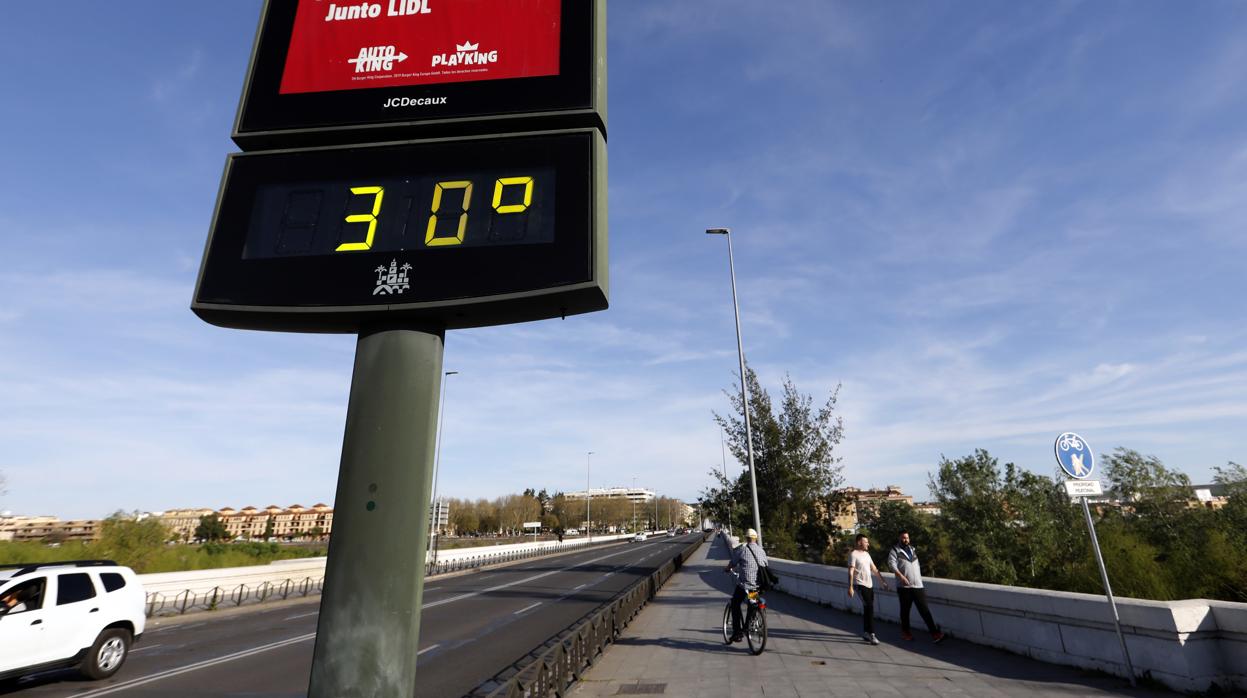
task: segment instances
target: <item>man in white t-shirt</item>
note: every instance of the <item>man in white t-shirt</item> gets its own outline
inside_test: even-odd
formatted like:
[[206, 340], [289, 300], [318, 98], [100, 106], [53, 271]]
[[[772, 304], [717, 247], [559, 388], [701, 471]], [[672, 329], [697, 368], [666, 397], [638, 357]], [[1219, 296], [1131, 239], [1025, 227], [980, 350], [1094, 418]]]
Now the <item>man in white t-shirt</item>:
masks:
[[869, 538], [864, 534], [857, 534], [855, 541], [855, 547], [850, 553], [848, 560], [849, 586], [848, 591], [850, 598], [856, 596], [861, 600], [863, 611], [863, 639], [874, 646], [880, 644], [874, 632], [873, 612], [874, 608], [873, 585], [872, 574], [879, 578], [880, 585], [886, 590], [888, 586], [869, 554]]

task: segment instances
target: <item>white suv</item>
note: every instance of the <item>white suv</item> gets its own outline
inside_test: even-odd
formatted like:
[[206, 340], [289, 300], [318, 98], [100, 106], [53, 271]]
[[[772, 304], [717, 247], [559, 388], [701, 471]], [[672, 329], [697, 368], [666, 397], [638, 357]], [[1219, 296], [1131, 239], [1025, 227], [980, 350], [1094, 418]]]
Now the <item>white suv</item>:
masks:
[[104, 679], [115, 673], [125, 660], [131, 644], [141, 636], [145, 626], [145, 593], [134, 571], [110, 561], [93, 560], [34, 564], [20, 567], [0, 569], [0, 649], [0, 681], [51, 669], [75, 667], [90, 679]]

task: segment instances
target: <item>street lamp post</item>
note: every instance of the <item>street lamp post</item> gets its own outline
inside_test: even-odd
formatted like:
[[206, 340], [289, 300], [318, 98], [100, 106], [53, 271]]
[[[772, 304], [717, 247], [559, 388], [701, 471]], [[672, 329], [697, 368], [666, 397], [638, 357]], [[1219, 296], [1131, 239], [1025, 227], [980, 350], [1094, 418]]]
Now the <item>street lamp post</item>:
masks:
[[[437, 484], [440, 471], [440, 452], [445, 401], [448, 384], [448, 380], [444, 380], [444, 385], [441, 394], [441, 404], [439, 408], [439, 414], [436, 451], [435, 457], [432, 502], [431, 500], [433, 519], [432, 524], [432, 538], [433, 546], [432, 565], [436, 568], [440, 538], [438, 527], [440, 516], [440, 510], [437, 505]], [[446, 371], [443, 376], [447, 378], [458, 373], [457, 371]]]
[[[730, 493], [730, 481], [727, 474], [725, 452], [725, 435], [721, 426], [721, 463], [723, 471], [723, 475]], [[729, 507], [726, 524], [728, 534], [732, 535], [731, 517], [734, 512], [734, 498], [729, 496]]]
[[591, 529], [590, 506], [591, 497], [590, 486], [590, 458], [595, 452], [588, 451], [586, 457], [586, 520], [585, 522], [587, 537], [588, 535], [587, 544], [591, 544]]
[[758, 500], [749, 408], [746, 386], [745, 361], [741, 333], [739, 307], [737, 297], [734, 269], [734, 262], [729, 228], [715, 228], [706, 230], [706, 234], [724, 235], [727, 239], [729, 255], [729, 264], [736, 328], [741, 389], [742, 409], [746, 430], [746, 437], [753, 509], [754, 527], [758, 534], [758, 541], [760, 545], [763, 541]]
[[632, 533], [637, 533], [636, 518], [636, 478], [634, 475], [632, 490], [629, 494], [629, 499], [631, 500], [632, 508]]

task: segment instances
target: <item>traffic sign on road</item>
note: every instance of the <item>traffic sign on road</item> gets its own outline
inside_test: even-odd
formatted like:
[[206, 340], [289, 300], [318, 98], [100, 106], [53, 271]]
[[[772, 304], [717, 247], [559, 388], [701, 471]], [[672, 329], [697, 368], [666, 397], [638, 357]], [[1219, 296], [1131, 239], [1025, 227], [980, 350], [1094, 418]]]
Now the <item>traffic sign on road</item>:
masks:
[[1058, 463], [1065, 472], [1072, 477], [1081, 480], [1089, 479], [1094, 472], [1095, 457], [1088, 443], [1077, 434], [1072, 432], [1066, 432], [1058, 436], [1054, 445], [1054, 450]]

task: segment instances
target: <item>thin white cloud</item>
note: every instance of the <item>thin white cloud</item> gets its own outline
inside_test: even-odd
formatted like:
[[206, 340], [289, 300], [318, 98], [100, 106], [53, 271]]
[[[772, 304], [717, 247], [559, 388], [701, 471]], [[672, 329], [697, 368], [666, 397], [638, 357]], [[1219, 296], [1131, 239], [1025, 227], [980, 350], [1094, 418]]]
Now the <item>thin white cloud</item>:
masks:
[[153, 82], [150, 91], [150, 98], [158, 103], [168, 102], [184, 93], [192, 87], [204, 64], [205, 55], [202, 49], [194, 47], [181, 63], [177, 65], [169, 72], [156, 78]]

